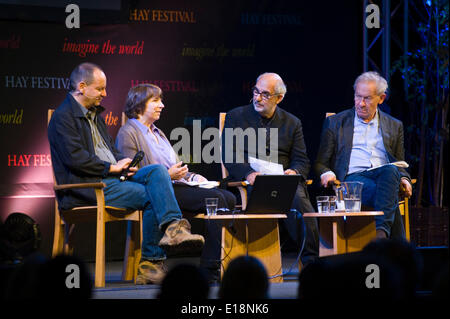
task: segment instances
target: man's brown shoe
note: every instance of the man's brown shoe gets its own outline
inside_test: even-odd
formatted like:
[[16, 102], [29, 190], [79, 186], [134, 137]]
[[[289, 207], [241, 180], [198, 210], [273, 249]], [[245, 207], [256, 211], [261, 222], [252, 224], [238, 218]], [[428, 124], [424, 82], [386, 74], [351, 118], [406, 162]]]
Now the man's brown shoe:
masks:
[[138, 285], [151, 284], [155, 284], [159, 285], [162, 281], [167, 272], [167, 270], [165, 266], [164, 261], [157, 261], [141, 260], [138, 267], [138, 272], [136, 280], [136, 284]]
[[167, 255], [171, 256], [179, 254], [190, 255], [201, 252], [204, 244], [204, 240], [203, 236], [195, 234], [191, 234], [191, 226], [189, 222], [185, 219], [181, 219], [173, 222], [168, 226], [162, 238], [159, 243], [159, 246], [164, 249]]

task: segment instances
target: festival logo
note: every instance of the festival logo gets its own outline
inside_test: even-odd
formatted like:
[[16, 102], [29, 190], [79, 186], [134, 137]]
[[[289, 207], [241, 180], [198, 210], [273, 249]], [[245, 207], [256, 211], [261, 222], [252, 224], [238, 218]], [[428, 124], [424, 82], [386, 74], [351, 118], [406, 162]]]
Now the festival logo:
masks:
[[8, 166], [11, 167], [46, 167], [51, 166], [51, 158], [50, 154], [8, 154]]
[[162, 91], [167, 92], [198, 92], [199, 90], [195, 81], [170, 80], [131, 80], [131, 88], [139, 84], [146, 83], [152, 84], [160, 87]]
[[287, 25], [298, 26], [302, 24], [301, 19], [299, 15], [289, 14], [275, 14], [253, 13], [241, 13], [241, 24], [246, 25]]
[[172, 23], [197, 23], [194, 11], [167, 10], [162, 10], [140, 9], [130, 9], [129, 21], [140, 22], [149, 22]]
[[40, 89], [68, 89], [70, 82], [69, 78], [58, 77], [46, 76], [39, 76], [17, 75], [5, 75], [4, 78], [5, 81], [4, 86], [6, 88], [33, 88]]

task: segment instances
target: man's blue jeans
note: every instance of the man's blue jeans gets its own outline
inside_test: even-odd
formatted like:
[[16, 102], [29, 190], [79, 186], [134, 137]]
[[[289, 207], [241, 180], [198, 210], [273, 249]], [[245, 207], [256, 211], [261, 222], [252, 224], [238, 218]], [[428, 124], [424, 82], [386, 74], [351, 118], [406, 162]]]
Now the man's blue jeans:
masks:
[[347, 176], [346, 177], [344, 182], [353, 181], [363, 182], [362, 199], [362, 205], [373, 207], [377, 211], [384, 211], [384, 216], [375, 216], [376, 230], [381, 229], [385, 231], [388, 237], [390, 236], [392, 227], [398, 207], [398, 196], [401, 177], [397, 168], [393, 165], [386, 165], [373, 170], [354, 173]]
[[109, 177], [102, 180], [106, 185], [104, 192], [106, 205], [136, 210], [143, 210], [143, 227], [142, 250], [142, 259], [151, 260], [164, 260], [166, 257], [164, 250], [157, 245], [163, 236], [162, 227], [169, 224], [171, 221], [182, 218], [181, 211], [175, 197], [170, 177], [166, 168], [161, 165], [154, 164], [146, 166], [138, 170], [135, 175], [130, 178], [126, 181], [120, 182], [117, 177]]

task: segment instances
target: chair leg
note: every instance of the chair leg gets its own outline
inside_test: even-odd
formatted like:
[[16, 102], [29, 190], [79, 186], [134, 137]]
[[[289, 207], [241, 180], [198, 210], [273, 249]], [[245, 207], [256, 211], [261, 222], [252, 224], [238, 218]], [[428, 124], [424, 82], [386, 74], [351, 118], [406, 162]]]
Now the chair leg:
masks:
[[75, 227], [75, 224], [65, 224], [61, 227], [63, 227], [64, 237], [63, 243], [63, 247], [62, 252], [66, 255], [73, 255], [73, 247], [71, 238], [73, 231]]
[[[129, 222], [127, 232], [127, 241], [126, 246], [128, 249], [125, 256], [127, 259], [124, 263], [124, 269], [122, 273], [122, 280], [132, 280], [136, 285], [136, 281], [138, 270], [140, 260], [141, 262], [142, 236], [142, 210], [139, 213], [139, 222]], [[131, 238], [129, 237], [131, 233]]]
[[63, 223], [59, 212], [58, 203], [56, 199], [55, 198], [54, 215], [55, 213], [54, 224], [54, 237], [52, 251], [52, 257], [56, 257], [55, 256], [60, 254], [63, 252], [64, 238], [64, 223]]
[[136, 260], [137, 256], [137, 250], [141, 251], [140, 250], [140, 235], [139, 224], [138, 222], [128, 221], [127, 230], [127, 235], [125, 249], [123, 268], [122, 275], [122, 280], [127, 281], [133, 280], [136, 276], [135, 267], [136, 262], [139, 262], [139, 260]]
[[136, 241], [138, 244], [135, 250], [134, 275], [134, 283], [136, 283], [137, 276], [138, 272], [138, 268], [141, 258], [142, 254], [142, 250], [143, 230], [143, 211], [139, 211], [139, 222], [135, 223], [136, 231]]
[[247, 192], [246, 188], [242, 187], [238, 187], [238, 189], [240, 193], [241, 198], [242, 210], [245, 210], [247, 205]]
[[60, 221], [56, 224], [55, 223], [54, 232], [54, 237], [52, 251], [52, 257], [54, 257], [63, 253], [63, 250], [65, 238], [64, 234], [65, 230], [64, 224], [63, 223], [62, 225]]
[[97, 219], [96, 242], [96, 249], [95, 270], [95, 287], [105, 287], [105, 217], [105, 213], [104, 209], [99, 208], [97, 214]]
[[405, 236], [407, 241], [410, 241], [410, 227], [409, 208], [409, 200], [410, 199], [406, 198], [404, 200], [404, 218]]
[[138, 270], [139, 265], [141, 257], [141, 248], [139, 247], [140, 248], [135, 250], [134, 265], [134, 269], [133, 280], [136, 285], [136, 282]]

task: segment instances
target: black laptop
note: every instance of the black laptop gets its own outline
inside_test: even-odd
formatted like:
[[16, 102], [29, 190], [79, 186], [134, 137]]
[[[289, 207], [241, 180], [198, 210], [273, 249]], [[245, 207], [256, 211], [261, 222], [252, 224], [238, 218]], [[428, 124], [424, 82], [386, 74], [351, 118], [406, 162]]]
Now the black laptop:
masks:
[[241, 212], [247, 214], [275, 214], [286, 213], [290, 211], [293, 199], [300, 181], [300, 175], [257, 175], [253, 187], [251, 194], [249, 196], [246, 210]]

